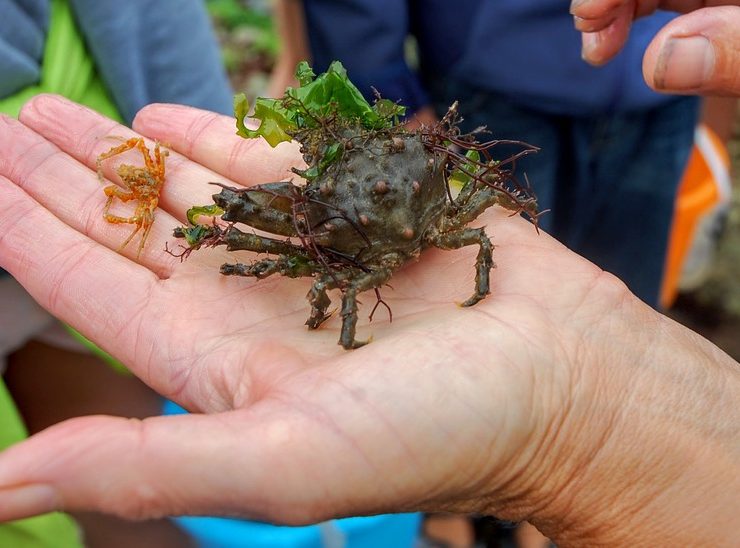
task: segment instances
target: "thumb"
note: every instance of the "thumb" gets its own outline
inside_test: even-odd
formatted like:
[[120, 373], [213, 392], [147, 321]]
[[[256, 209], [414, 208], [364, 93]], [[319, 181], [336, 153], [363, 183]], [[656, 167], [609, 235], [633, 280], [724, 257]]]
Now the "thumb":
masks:
[[[327, 510], [320, 501], [324, 490], [311, 483], [298, 454], [308, 441], [298, 433], [307, 431], [307, 426], [294, 418], [248, 410], [238, 410], [215, 415], [179, 415], [137, 420], [98, 416], [73, 419], [54, 426], [0, 453], [0, 522], [53, 511], [99, 511], [131, 519], [140, 519], [182, 514], [222, 514], [306, 524], [324, 518]], [[319, 486], [325, 475], [316, 473], [313, 477]], [[326, 447], [332, 451], [337, 449], [327, 442]]]
[[674, 19], [659, 32], [648, 47], [643, 62], [643, 73], [646, 81], [654, 90], [683, 94], [694, 93], [728, 95], [740, 95], [740, 6], [721, 6], [701, 9]]

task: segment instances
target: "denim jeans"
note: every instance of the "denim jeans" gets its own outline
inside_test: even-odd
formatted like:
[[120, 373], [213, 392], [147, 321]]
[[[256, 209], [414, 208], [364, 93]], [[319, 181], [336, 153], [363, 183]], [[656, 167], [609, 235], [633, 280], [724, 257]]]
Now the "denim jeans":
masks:
[[[541, 227], [576, 252], [623, 280], [633, 293], [652, 306], [657, 307], [677, 189], [692, 147], [699, 103], [695, 97], [670, 98], [660, 106], [643, 110], [576, 117], [553, 115], [518, 106], [515, 102], [495, 93], [479, 90], [457, 82], [446, 82], [433, 89], [436, 110], [440, 116], [455, 99], [460, 101], [459, 110], [464, 118], [462, 130], [468, 131], [485, 124], [491, 132], [490, 138], [521, 140], [541, 148], [538, 153], [524, 158], [517, 163], [518, 180], [528, 180], [537, 196], [540, 210], [550, 210], [541, 217]], [[516, 149], [501, 145], [491, 151], [494, 158], [504, 159]]]

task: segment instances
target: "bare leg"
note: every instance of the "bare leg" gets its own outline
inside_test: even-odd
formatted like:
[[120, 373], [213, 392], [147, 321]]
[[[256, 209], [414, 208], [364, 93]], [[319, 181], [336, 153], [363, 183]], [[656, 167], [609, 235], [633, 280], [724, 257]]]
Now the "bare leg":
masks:
[[461, 305], [464, 306], [472, 306], [478, 302], [490, 293], [489, 280], [490, 271], [494, 264], [492, 257], [493, 246], [483, 228], [472, 229], [467, 228], [455, 232], [439, 234], [430, 240], [430, 244], [441, 249], [449, 250], [456, 249], [469, 245], [479, 244], [480, 248], [476, 261], [476, 286], [474, 294]]

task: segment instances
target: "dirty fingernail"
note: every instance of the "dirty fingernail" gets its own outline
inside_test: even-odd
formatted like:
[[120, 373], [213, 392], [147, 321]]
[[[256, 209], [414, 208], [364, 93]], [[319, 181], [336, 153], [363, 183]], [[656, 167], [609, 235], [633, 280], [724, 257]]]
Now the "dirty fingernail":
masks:
[[0, 521], [7, 521], [27, 517], [33, 515], [47, 513], [56, 510], [58, 505], [58, 497], [56, 492], [51, 486], [42, 484], [33, 484], [17, 487], [0, 489]]
[[708, 79], [712, 73], [715, 61], [714, 49], [710, 41], [702, 36], [693, 36], [689, 37], [671, 38], [664, 43], [657, 61], [654, 74], [655, 87], [659, 89], [688, 90], [700, 88]]

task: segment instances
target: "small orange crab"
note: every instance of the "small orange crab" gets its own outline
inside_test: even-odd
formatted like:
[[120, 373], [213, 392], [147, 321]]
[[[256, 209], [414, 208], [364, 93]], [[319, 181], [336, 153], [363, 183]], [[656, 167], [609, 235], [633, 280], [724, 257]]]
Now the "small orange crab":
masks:
[[[141, 152], [144, 159], [145, 167], [140, 167], [124, 164], [117, 166], [116, 171], [124, 186], [123, 188], [114, 184], [108, 185], [103, 189], [108, 199], [104, 208], [103, 216], [110, 223], [134, 224], [135, 228], [128, 238], [122, 243], [118, 250], [123, 250], [139, 231], [143, 231], [137, 253], [138, 259], [143, 248], [154, 220], [154, 212], [157, 207], [161, 190], [165, 177], [165, 158], [168, 154], [167, 149], [160, 150], [160, 143], [155, 143], [153, 157], [143, 138], [132, 138], [98, 156], [96, 162], [98, 177], [101, 183], [105, 184], [102, 168], [103, 161], [132, 149], [136, 148]], [[108, 213], [115, 197], [124, 202], [132, 200], [138, 201], [133, 217], [123, 217]]]

